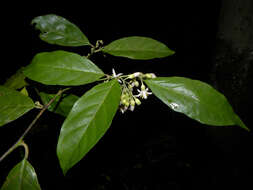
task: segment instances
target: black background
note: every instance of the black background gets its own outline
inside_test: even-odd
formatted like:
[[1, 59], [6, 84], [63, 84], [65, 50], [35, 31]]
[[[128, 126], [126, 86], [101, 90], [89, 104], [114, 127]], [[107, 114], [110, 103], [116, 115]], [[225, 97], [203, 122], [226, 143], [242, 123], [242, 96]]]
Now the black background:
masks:
[[[153, 95], [132, 113], [117, 114], [110, 129], [97, 145], [90, 151], [86, 157], [69, 171], [64, 178], [55, 153], [58, 135], [63, 119], [47, 111], [25, 140], [30, 149], [29, 160], [36, 170], [42, 189], [116, 189], [120, 190], [135, 189], [218, 189], [236, 187], [243, 189], [251, 189], [245, 186], [250, 185], [252, 165], [249, 154], [252, 135], [237, 127], [212, 128], [198, 123], [181, 114], [172, 112]], [[86, 55], [89, 50], [85, 47], [73, 48], [61, 47], [47, 44], [39, 39], [38, 34], [30, 24], [34, 17], [51, 13], [62, 16], [74, 23], [79, 27], [93, 44], [98, 40], [102, 39], [105, 44], [122, 37], [137, 35], [151, 37], [164, 43], [177, 53], [170, 57], [145, 61], [137, 61], [98, 54], [91, 58], [104, 72], [110, 74], [113, 67], [118, 72], [129, 73], [138, 71], [155, 73], [159, 76], [181, 76], [201, 80], [210, 84], [210, 75], [215, 48], [215, 44], [220, 6], [220, 1], [195, 1], [188, 2], [184, 1], [170, 2], [166, 4], [139, 4], [121, 1], [111, 6], [104, 5], [99, 2], [93, 4], [71, 2], [56, 5], [39, 3], [14, 11], [12, 6], [6, 8], [9, 12], [2, 16], [1, 42], [1, 84], [20, 67], [28, 64], [37, 52], [61, 49]], [[24, 117], [1, 128], [0, 137], [0, 151], [1, 155], [14, 142], [30, 122], [37, 112], [27, 113]], [[9, 171], [21, 158], [22, 149], [14, 152], [0, 164], [0, 184], [2, 184]], [[231, 131], [236, 135], [219, 138], [215, 137], [219, 130], [226, 135], [226, 130]], [[242, 116], [248, 126], [250, 122], [250, 113]]]

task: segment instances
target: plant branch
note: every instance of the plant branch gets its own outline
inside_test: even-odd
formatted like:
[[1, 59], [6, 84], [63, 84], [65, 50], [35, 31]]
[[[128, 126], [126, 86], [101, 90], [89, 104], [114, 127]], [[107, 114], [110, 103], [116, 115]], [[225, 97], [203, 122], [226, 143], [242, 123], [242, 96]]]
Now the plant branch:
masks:
[[25, 150], [25, 155], [24, 159], [28, 160], [26, 159], [28, 159], [29, 151], [28, 145], [23, 141], [20, 143], [20, 146], [23, 146]]
[[59, 90], [58, 93], [47, 103], [49, 104], [44, 105], [44, 106], [27, 128], [17, 141], [17, 142], [10, 147], [0, 158], [0, 162], [16, 148], [21, 145], [22, 145], [23, 139], [35, 124], [37, 121], [41, 116], [47, 109], [55, 100], [58, 96], [59, 96], [64, 92], [70, 89], [71, 88], [65, 88], [67, 89]]

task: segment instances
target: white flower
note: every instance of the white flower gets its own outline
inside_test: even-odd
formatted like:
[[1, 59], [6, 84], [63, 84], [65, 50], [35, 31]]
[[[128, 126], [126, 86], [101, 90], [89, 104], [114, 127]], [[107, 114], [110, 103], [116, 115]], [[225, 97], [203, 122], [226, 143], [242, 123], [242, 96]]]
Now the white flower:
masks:
[[130, 105], [129, 110], [134, 111], [135, 106]]
[[139, 93], [140, 94], [136, 95], [136, 97], [140, 97], [144, 99], [147, 99], [147, 96], [152, 94], [152, 92], [147, 91], [150, 89], [146, 88], [141, 90], [137, 89], [137, 90]]
[[142, 75], [142, 73], [140, 72], [136, 72], [132, 74], [127, 77], [131, 79], [138, 77]]
[[140, 72], [136, 72], [134, 73], [133, 74], [133, 75], [135, 78], [140, 76], [142, 73]]
[[[112, 74], [113, 78], [117, 78], [122, 75], [124, 74], [122, 73], [116, 74], [115, 69], [114, 71], [114, 67], [112, 70]], [[118, 81], [119, 83], [123, 83], [122, 82], [119, 78]]]

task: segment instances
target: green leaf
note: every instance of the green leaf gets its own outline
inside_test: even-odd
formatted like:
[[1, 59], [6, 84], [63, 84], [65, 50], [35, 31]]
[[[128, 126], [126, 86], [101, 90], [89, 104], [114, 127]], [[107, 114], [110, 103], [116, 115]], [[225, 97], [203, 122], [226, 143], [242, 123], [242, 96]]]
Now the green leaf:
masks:
[[170, 50], [167, 46], [160, 42], [151, 38], [145, 37], [133, 36], [131, 37], [127, 37], [116, 40], [111, 43], [103, 48], [102, 51], [112, 55], [115, 56], [127, 57], [127, 58], [143, 60], [151, 59], [156, 58], [161, 58], [174, 54], [174, 51]]
[[[59, 114], [65, 117], [67, 117], [67, 116], [72, 108], [74, 104], [78, 99], [79, 97], [75, 95], [71, 94], [67, 95], [68, 94], [64, 94], [60, 97], [59, 95], [56, 99], [48, 108], [49, 111]], [[55, 94], [48, 94], [44, 92], [40, 92], [40, 96], [42, 101], [44, 105], [48, 104], [50, 100], [54, 97], [55, 97]]]
[[105, 133], [109, 127], [117, 110], [120, 100], [121, 90], [120, 86], [116, 80], [115, 80], [97, 85], [83, 95], [74, 105], [71, 111], [62, 126], [58, 142], [57, 149], [57, 153], [60, 163], [62, 169], [64, 174], [73, 166], [83, 158], [88, 152], [99, 140]]
[[93, 63], [88, 59], [77, 54], [60, 50], [57, 51], [38, 53], [33, 59], [30, 65], [25, 68], [23, 72], [27, 77], [38, 82], [48, 85], [81, 85], [93, 82], [97, 80], [104, 75], [103, 71], [102, 71]]
[[23, 87], [21, 91], [20, 89], [20, 93], [21, 93], [26, 96], [29, 96], [29, 94], [25, 86], [24, 89]]
[[198, 121], [201, 123], [216, 126], [222, 126], [237, 125], [247, 130], [249, 130], [234, 112], [231, 106], [227, 100], [224, 96], [209, 85], [203, 82], [196, 80], [192, 80], [187, 78], [179, 77], [161, 77], [158, 78], [147, 80], [145, 82], [155, 95], [171, 108], [174, 111], [183, 113], [189, 117]]
[[83, 46], [88, 45], [90, 44], [87, 38], [78, 27], [64, 18], [53, 14], [49, 14], [49, 15], [40, 16], [35, 18], [32, 20], [32, 24], [36, 24], [35, 28], [40, 30], [41, 31], [40, 38], [44, 41], [51, 44], [55, 44], [63, 46]]
[[8, 78], [4, 84], [4, 86], [8, 87], [8, 88], [16, 90], [22, 88], [27, 85], [26, 81], [25, 80], [26, 77], [25, 76], [22, 72], [24, 68], [23, 67], [20, 69], [13, 75], [9, 78]]
[[35, 107], [35, 106], [32, 99], [26, 96], [19, 92], [5, 87], [0, 85], [0, 126], [1, 126], [14, 120], [20, 117], [27, 112]]
[[37, 176], [34, 169], [30, 163], [25, 159], [24, 159], [14, 167], [9, 173], [7, 177], [5, 182], [2, 187], [1, 190], [39, 190], [41, 189], [38, 181]]

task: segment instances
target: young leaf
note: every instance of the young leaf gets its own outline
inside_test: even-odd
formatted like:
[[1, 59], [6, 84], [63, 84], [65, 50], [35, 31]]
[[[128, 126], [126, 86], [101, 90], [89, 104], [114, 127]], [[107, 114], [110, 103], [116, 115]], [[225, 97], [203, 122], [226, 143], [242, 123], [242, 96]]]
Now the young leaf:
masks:
[[103, 48], [102, 51], [112, 55], [114, 56], [118, 56], [125, 57], [133, 59], [146, 60], [156, 58], [161, 58], [174, 54], [174, 51], [170, 50], [167, 46], [160, 42], [151, 38], [146, 37], [132, 36], [133, 37], [128, 37], [122, 38], [112, 42], [108, 45]]
[[90, 44], [87, 38], [81, 31], [78, 27], [64, 18], [53, 14], [49, 14], [49, 15], [40, 16], [35, 18], [32, 20], [32, 24], [36, 24], [35, 28], [40, 30], [41, 31], [40, 38], [44, 41], [51, 44], [55, 44], [63, 46], [83, 46], [88, 45]]
[[30, 65], [25, 68], [23, 72], [27, 77], [38, 82], [48, 85], [81, 85], [93, 82], [97, 80], [104, 75], [103, 71], [102, 71], [93, 63], [88, 59], [77, 54], [60, 50], [58, 51], [38, 53], [33, 59]]
[[29, 94], [26, 88], [27, 87], [25, 87], [21, 89], [20, 92], [21, 93], [26, 96], [29, 96]]
[[247, 130], [249, 129], [245, 125], [234, 112], [231, 106], [223, 95], [217, 91], [209, 85], [203, 82], [196, 80], [192, 80], [187, 78], [179, 77], [160, 77], [154, 79], [146, 80], [145, 82], [155, 95], [171, 108], [174, 111], [183, 113], [189, 117], [198, 121], [201, 123], [211, 125], [218, 126], [222, 126], [237, 125]]
[[[60, 97], [59, 95], [56, 99], [48, 108], [49, 111], [59, 114], [65, 117], [67, 117], [68, 114], [72, 108], [74, 104], [78, 99], [79, 97], [72, 94], [68, 95], [64, 94]], [[40, 96], [43, 103], [45, 105], [56, 95], [54, 94], [49, 94], [42, 92], [40, 92]]]
[[57, 149], [57, 153], [59, 160], [60, 164], [64, 174], [74, 165], [82, 159], [88, 152], [98, 141], [105, 133], [111, 124], [113, 118], [117, 110], [120, 100], [121, 91], [120, 86], [116, 80], [111, 81], [106, 83], [102, 83], [94, 87], [83, 95], [74, 105], [71, 111], [62, 126], [58, 142]]
[[1, 126], [14, 120], [20, 117], [27, 112], [35, 107], [35, 106], [32, 99], [26, 96], [19, 92], [5, 87], [0, 85], [0, 126]]
[[24, 87], [28, 84], [27, 83], [25, 80], [26, 77], [25, 76], [22, 71], [23, 71], [24, 68], [23, 67], [20, 69], [13, 75], [9, 78], [8, 78], [4, 84], [4, 86], [8, 87], [8, 88], [16, 90]]
[[24, 159], [14, 167], [9, 173], [7, 177], [5, 182], [2, 187], [1, 190], [39, 190], [41, 189], [38, 181], [37, 176], [34, 169], [30, 163], [25, 159]]

